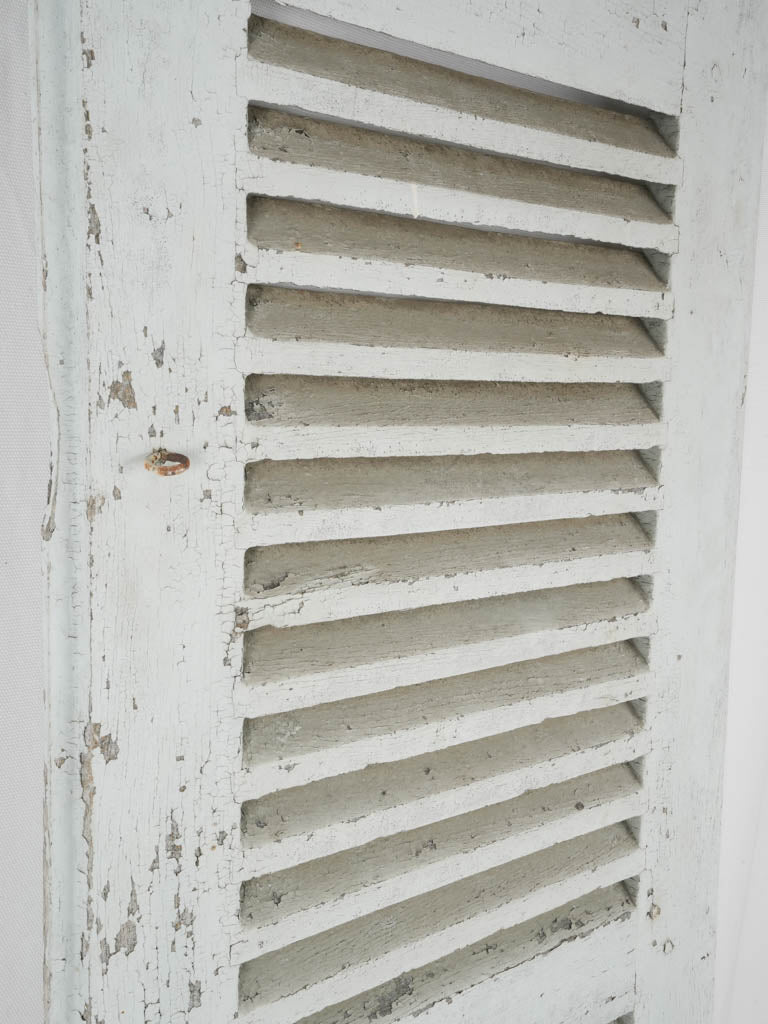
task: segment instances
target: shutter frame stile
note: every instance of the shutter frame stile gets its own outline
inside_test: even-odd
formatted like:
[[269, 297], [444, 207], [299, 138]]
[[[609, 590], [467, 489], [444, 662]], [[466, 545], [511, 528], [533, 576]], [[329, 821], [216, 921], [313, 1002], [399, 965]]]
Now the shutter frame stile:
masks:
[[[230, 0], [215, 13], [186, 18], [170, 5], [141, 0], [126, 6], [38, 0], [35, 16], [43, 279], [43, 327], [58, 426], [46, 557], [49, 585], [45, 1003], [47, 1023], [235, 1019], [238, 981], [227, 952], [237, 924], [238, 894], [225, 884], [234, 872], [239, 817], [231, 786], [243, 722], [233, 714], [232, 689], [239, 672], [240, 645], [232, 637], [233, 606], [242, 584], [242, 559], [234, 546], [232, 523], [242, 500], [242, 468], [231, 458], [236, 446], [235, 416], [215, 413], [235, 405], [243, 377], [234, 369], [233, 348], [242, 329], [243, 295], [231, 280], [239, 218], [232, 141], [245, 126], [236, 91], [236, 56], [245, 50], [248, 2]], [[145, 455], [164, 444], [191, 457], [190, 471], [167, 480], [144, 471]]]
[[[759, 1], [671, 0], [663, 17], [652, 0], [611, 6], [523, 0], [514, 16], [502, 0], [395, 7], [383, 0], [231, 0], [186, 16], [164, 0], [96, 4], [35, 0], [37, 175], [42, 263], [41, 326], [50, 374], [55, 442], [44, 548], [48, 580], [45, 1023], [219, 1024], [466, 1024], [515, 1012], [527, 1024], [708, 1024], [712, 1021], [716, 890], [730, 606], [760, 153], [767, 78], [768, 9]], [[189, 457], [189, 471], [168, 480], [143, 469], [148, 453], [165, 447]]]
[[[647, 785], [655, 795], [643, 825], [649, 868], [639, 887], [638, 999], [634, 1024], [712, 1020], [721, 808], [733, 588], [745, 393], [766, 102], [768, 7], [757, 2], [739, 6], [709, 2], [691, 5], [688, 13], [686, 58], [681, 105], [679, 150], [685, 171], [675, 204], [681, 244], [670, 275], [677, 309], [669, 327], [670, 382], [665, 386], [669, 431], [660, 473], [667, 504], [656, 538], [657, 574], [654, 601], [661, 628], [651, 646], [650, 662], [658, 689], [648, 705], [654, 752], [646, 761]], [[714, 158], [715, 151], [729, 155], [727, 159]]]

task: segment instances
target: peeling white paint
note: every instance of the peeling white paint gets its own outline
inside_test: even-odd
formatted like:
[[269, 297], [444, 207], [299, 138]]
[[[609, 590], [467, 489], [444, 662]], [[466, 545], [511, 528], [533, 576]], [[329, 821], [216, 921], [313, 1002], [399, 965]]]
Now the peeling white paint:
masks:
[[[382, 1018], [460, 1024], [516, 1006], [531, 1024], [610, 1024], [633, 1012], [635, 1024], [701, 1024], [709, 1014], [713, 931], [709, 913], [715, 842], [734, 486], [737, 458], [754, 172], [709, 159], [712, 122], [722, 151], [748, 154], [763, 100], [754, 4], [738, 11], [674, 2], [668, 14], [619, 3], [602, 20], [524, 4], [514, 16], [490, 0], [451, 9], [427, 40], [422, 12], [385, 11], [375, 0], [321, 0], [292, 6], [499, 65], [498, 42], [514, 38], [518, 69], [674, 114], [684, 81], [679, 157], [672, 122], [547, 97], [257, 21], [243, 0], [189, 16], [156, 2], [67, 6], [39, 0], [40, 176], [46, 267], [46, 338], [60, 434], [48, 540], [50, 573], [47, 956], [49, 1022], [321, 1024]], [[158, 446], [187, 455], [190, 469], [172, 478], [146, 473], [143, 460]], [[565, 165], [540, 173], [518, 158]]]

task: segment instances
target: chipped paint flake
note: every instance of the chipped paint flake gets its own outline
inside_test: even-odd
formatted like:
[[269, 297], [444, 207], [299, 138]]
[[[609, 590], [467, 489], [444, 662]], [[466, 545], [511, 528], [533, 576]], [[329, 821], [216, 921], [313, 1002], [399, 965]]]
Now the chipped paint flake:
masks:
[[120, 380], [115, 380], [111, 383], [109, 391], [109, 401], [117, 400], [126, 408], [131, 409], [137, 409], [136, 398], [132, 381], [132, 373], [128, 370], [123, 370]]

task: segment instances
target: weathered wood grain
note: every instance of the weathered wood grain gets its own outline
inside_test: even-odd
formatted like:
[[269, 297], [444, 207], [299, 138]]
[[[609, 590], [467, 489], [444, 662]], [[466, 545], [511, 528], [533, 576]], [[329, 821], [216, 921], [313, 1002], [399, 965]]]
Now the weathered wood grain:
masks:
[[675, 156], [651, 120], [544, 95], [374, 49], [326, 37], [263, 19], [253, 19], [250, 30], [249, 61], [241, 67], [240, 93], [249, 100], [364, 125], [456, 143], [474, 148], [652, 181], [677, 183], [681, 172]]
[[[231, 639], [233, 604], [241, 588], [243, 566], [233, 543], [233, 517], [242, 504], [242, 471], [234, 461], [235, 424], [216, 410], [235, 401], [243, 383], [233, 364], [234, 337], [243, 331], [243, 295], [230, 273], [239, 230], [233, 140], [244, 128], [244, 112], [237, 101], [235, 59], [244, 49], [248, 5], [236, 0], [215, 12], [199, 9], [189, 16], [150, 0], [82, 5], [42, 0], [37, 6], [41, 97], [40, 126], [46, 341], [61, 416], [50, 537], [52, 663], [48, 777], [47, 1020], [133, 1024], [189, 1024], [234, 1019], [238, 982], [228, 957], [229, 934], [237, 927], [237, 903], [223, 891], [239, 844], [231, 777], [238, 759], [241, 725], [231, 702], [241, 652]], [[189, 455], [191, 468], [180, 477], [162, 478], [144, 470], [145, 457], [162, 444]]]
[[240, 1015], [245, 1021], [290, 1024], [320, 1003], [347, 998], [396, 976], [403, 971], [417, 968], [470, 943], [478, 941], [502, 927], [510, 927], [596, 886], [612, 885], [636, 873], [642, 862], [640, 851], [625, 825], [617, 825], [576, 839], [445, 888], [324, 933], [320, 940], [310, 939], [244, 964], [240, 972]]
[[494, 381], [498, 380], [584, 382], [651, 382], [665, 379], [668, 363], [640, 321], [624, 317], [571, 313], [460, 302], [437, 302], [254, 286], [248, 290], [247, 333], [237, 348], [238, 364], [244, 372], [289, 373], [305, 375]]
[[334, 701], [460, 673], [492, 667], [527, 658], [647, 635], [655, 623], [646, 593], [632, 580], [620, 579], [484, 599], [287, 628], [264, 627], [246, 632], [244, 644], [242, 702], [256, 713], [269, 714], [317, 703]]
[[650, 869], [639, 885], [638, 997], [634, 1015], [636, 1024], [712, 1022], [722, 766], [728, 686], [732, 588], [755, 240], [767, 79], [768, 6], [759, 2], [724, 4], [709, 1], [690, 5], [679, 146], [687, 172], [675, 202], [682, 243], [670, 269], [677, 310], [669, 332], [670, 379], [664, 390], [671, 430], [660, 468], [666, 496], [656, 540], [658, 559], [666, 570], [658, 575], [654, 598], [662, 625], [648, 652], [659, 685], [648, 704], [654, 742], [645, 777], [655, 796], [642, 825]]
[[279, 110], [251, 107], [249, 122], [249, 151], [237, 161], [239, 186], [251, 193], [331, 203], [428, 220], [501, 230], [514, 230], [573, 237], [674, 253], [677, 245], [677, 229], [642, 183], [481, 153], [463, 148], [434, 144], [331, 122], [291, 115]]
[[243, 762], [249, 773], [249, 790], [258, 787], [265, 793], [411, 756], [584, 711], [635, 700], [648, 694], [649, 682], [647, 665], [630, 643], [624, 642], [472, 673], [296, 711], [245, 720]]
[[521, 925], [503, 931], [417, 970], [409, 971], [382, 986], [304, 1019], [301, 1024], [346, 1024], [350, 1020], [365, 1020], [384, 1011], [390, 1020], [413, 1022], [427, 1020], [431, 1024], [468, 1024], [482, 1018], [490, 1010], [503, 1019], [510, 1005], [515, 1007], [523, 1020], [534, 1020], [539, 1024], [572, 1024], [575, 1013], [582, 1024], [626, 1024], [614, 1020], [613, 1014], [631, 1009], [633, 1004], [635, 932], [632, 904], [623, 886], [617, 885], [597, 891]]
[[[68, 7], [41, 0], [39, 15], [45, 330], [60, 429], [48, 524], [51, 594], [47, 988], [48, 1022], [333, 1024], [381, 1018], [423, 1024], [473, 1024], [514, 1013], [535, 1023], [703, 1024], [710, 1013], [714, 857], [733, 511], [756, 142], [763, 92], [755, 5], [622, 3], [573, 5], [492, 0], [401, 9], [375, 0], [293, 0], [336, 40], [249, 16], [242, 3], [180, 19], [161, 3]], [[145, 457], [161, 444], [189, 456], [190, 470], [174, 480], [145, 473]], [[597, 104], [552, 96], [558, 81], [603, 91]], [[512, 85], [508, 71], [551, 78], [539, 91]], [[609, 109], [612, 97], [645, 105], [656, 114]]]
[[629, 384], [556, 385], [489, 382], [424, 382], [264, 375], [248, 377], [245, 389], [246, 418], [240, 431], [249, 459], [276, 459], [399, 457], [636, 449], [648, 449], [664, 444], [665, 428], [638, 388]]
[[248, 203], [248, 244], [244, 247], [242, 279], [248, 282], [309, 288], [343, 288], [356, 292], [465, 300], [578, 312], [666, 318], [672, 315], [672, 297], [641, 252], [622, 248], [538, 238], [528, 235], [494, 232], [292, 200], [250, 196]]
[[652, 540], [632, 515], [605, 516], [368, 539], [278, 545], [247, 550], [245, 560], [245, 598], [238, 606], [238, 617], [243, 627], [295, 625], [479, 598], [562, 585], [647, 575], [653, 570]]
[[239, 544], [245, 548], [261, 545], [435, 531], [511, 523], [652, 510], [662, 506], [662, 495], [653, 473], [641, 456], [634, 452], [601, 452], [429, 458], [317, 460], [251, 463], [245, 469], [245, 513], [237, 523]]
[[242, 890], [241, 909], [242, 937], [232, 954], [240, 962], [426, 892], [432, 891], [452, 882], [640, 814], [646, 803], [638, 779], [627, 765], [616, 765], [475, 811], [370, 842], [354, 849], [256, 878], [247, 877]]
[[[557, 0], [523, 0], [512, 12], [503, 0], [472, 0], [457, 10], [449, 0], [439, 0], [429, 13], [420, 8], [394, 9], [379, 0], [361, 5], [355, 0], [252, 0], [252, 9], [258, 15], [348, 41], [356, 42], [457, 70], [470, 71], [488, 80], [517, 83], [530, 74], [528, 87], [552, 95], [580, 96], [589, 103], [607, 97], [670, 114], [679, 113], [684, 54], [686, 2], [669, 2], [660, 7], [651, 0], [641, 0], [628, 10], [624, 4], [586, 1], [573, 13]], [[643, 69], [641, 75], [627, 76], [627, 65]], [[572, 87], [564, 91], [557, 83]]]
[[526, 726], [512, 733], [470, 742], [396, 762], [376, 765], [341, 776], [249, 798], [252, 793], [258, 794], [258, 780], [252, 785], [246, 776], [242, 784], [244, 843], [248, 851], [247, 864], [254, 875], [285, 868], [370, 842], [372, 838], [390, 835], [473, 810], [540, 788], [643, 756], [649, 743], [641, 720], [628, 703]]

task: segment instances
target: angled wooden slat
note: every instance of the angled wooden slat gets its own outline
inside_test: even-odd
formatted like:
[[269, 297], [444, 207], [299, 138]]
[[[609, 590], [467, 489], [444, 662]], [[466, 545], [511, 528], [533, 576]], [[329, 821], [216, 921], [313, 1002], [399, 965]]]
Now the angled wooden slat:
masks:
[[661, 507], [662, 494], [651, 471], [637, 452], [622, 451], [593, 453], [562, 453], [497, 456], [284, 461], [253, 463], [246, 467], [245, 512], [236, 524], [240, 547], [297, 542], [416, 533], [534, 521], [651, 510]]
[[236, 615], [239, 628], [257, 628], [264, 625], [289, 626], [481, 598], [550, 587], [650, 574], [654, 565], [651, 540], [634, 517], [626, 514], [422, 534], [270, 546], [248, 550], [245, 559], [245, 599], [239, 602]]
[[525, 452], [642, 449], [663, 445], [665, 428], [640, 391], [632, 384], [556, 384], [420, 382], [264, 375], [247, 378], [245, 394], [247, 420], [241, 434], [248, 459], [283, 459], [401, 457], [486, 454], [516, 454]]
[[250, 193], [309, 200], [494, 230], [515, 230], [579, 238], [671, 253], [677, 248], [677, 229], [643, 184], [400, 137], [327, 121], [298, 117], [282, 111], [253, 107], [249, 118], [249, 150], [238, 159], [239, 186]]
[[249, 1023], [292, 1024], [308, 1012], [358, 994], [405, 971], [415, 969], [506, 927], [514, 926], [594, 888], [615, 884], [639, 872], [643, 857], [628, 829], [622, 823], [562, 844], [380, 912], [243, 964], [240, 970], [240, 1016]]
[[246, 867], [255, 877], [359, 846], [372, 840], [416, 828], [521, 795], [526, 792], [635, 759], [647, 751], [648, 737], [629, 703], [550, 720], [494, 737], [476, 740], [401, 761], [370, 766], [360, 771], [249, 799], [250, 790], [258, 791], [258, 783], [244, 777], [237, 792], [244, 802], [242, 825]]
[[481, 1020], [506, 1021], [511, 1007], [515, 1007], [516, 1021], [544, 1024], [606, 1024], [634, 1007], [636, 924], [634, 906], [623, 884], [598, 890], [522, 924], [497, 933], [422, 968], [405, 973], [365, 993], [304, 1018], [301, 1024], [348, 1024], [353, 1021], [383, 1020], [421, 1024], [464, 1024]]
[[636, 816], [643, 811], [644, 799], [639, 781], [628, 765], [616, 765], [591, 774], [537, 790], [486, 808], [372, 842], [352, 850], [258, 878], [246, 878], [242, 889], [241, 908], [242, 935], [232, 952], [238, 963], [403, 901], [575, 837]]
[[248, 332], [238, 343], [237, 360], [243, 372], [411, 379], [542, 381], [567, 382], [648, 382], [666, 379], [668, 364], [640, 321], [624, 317], [481, 305], [476, 303], [430, 301], [252, 286], [248, 290], [247, 318]]
[[251, 196], [248, 201], [248, 241], [244, 251], [244, 266], [238, 272], [242, 279], [252, 283], [350, 291], [444, 299], [457, 299], [578, 312], [669, 318], [673, 310], [672, 296], [641, 252], [622, 248], [547, 239], [510, 233], [492, 232], [299, 201]]
[[657, 182], [678, 183], [681, 179], [680, 163], [650, 120], [539, 94], [339, 40], [334, 40], [262, 19], [251, 20], [248, 61], [240, 66], [239, 92], [250, 101], [380, 129], [439, 140], [488, 151]]
[[[608, 8], [599, 0], [581, 0], [578, 31], [563, 16], [560, 6], [549, 7], [538, 0], [523, 0], [511, 22], [504, 0], [487, 0], [483, 11], [447, 6], [436, 11], [419, 7], [393, 8], [388, 0], [371, 0], [351, 7], [349, 0], [252, 0], [252, 14], [328, 37], [433, 64], [489, 80], [558, 96], [566, 89], [568, 97], [590, 103], [603, 96], [602, 107], [620, 102], [674, 116], [679, 114], [685, 38], [685, 7], [658, 9], [653, 0], [638, 0], [633, 12], [643, 17], [630, 20], [624, 7]], [[626, 76], [627, 61], [642, 69], [642, 74]], [[515, 42], [510, 52], [510, 31]]]
[[515, 661], [647, 635], [655, 623], [645, 594], [630, 580], [621, 579], [456, 603], [289, 628], [262, 627], [245, 635], [243, 682], [237, 694], [239, 708], [254, 717], [353, 697], [505, 664]]
[[324, 778], [360, 770], [372, 764], [396, 761], [534, 724], [552, 718], [605, 707], [647, 696], [649, 686], [647, 665], [630, 643], [626, 642], [456, 676], [368, 696], [245, 721], [243, 759], [249, 793], [253, 795], [291, 788]]

